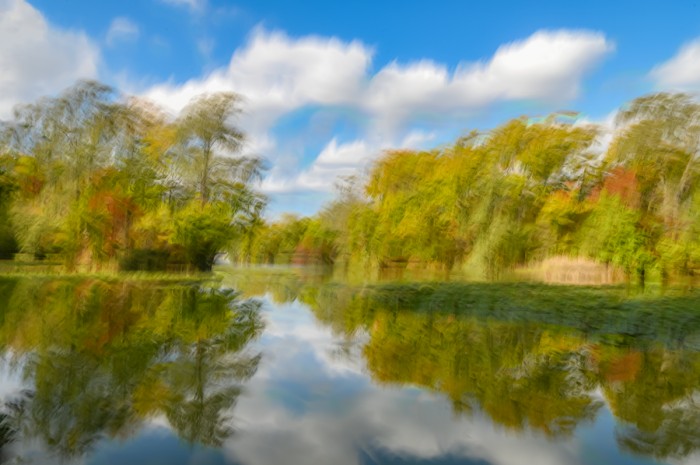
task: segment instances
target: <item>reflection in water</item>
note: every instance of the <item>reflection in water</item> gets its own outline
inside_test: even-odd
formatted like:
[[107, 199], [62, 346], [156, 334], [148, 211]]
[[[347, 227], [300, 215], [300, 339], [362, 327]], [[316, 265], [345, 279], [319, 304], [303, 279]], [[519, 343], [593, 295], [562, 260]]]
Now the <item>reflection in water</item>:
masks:
[[479, 408], [486, 412], [495, 423], [519, 430], [529, 427], [542, 430], [549, 435], [570, 434], [582, 420], [592, 419], [601, 404], [590, 395], [595, 386], [593, 372], [587, 369], [589, 364], [585, 343], [518, 324], [483, 324], [473, 321], [461, 321], [448, 317], [438, 318], [398, 315], [386, 317], [382, 315], [375, 320], [372, 329], [372, 338], [365, 351], [369, 368], [374, 377], [382, 382], [420, 385], [442, 392], [449, 397], [456, 412], [467, 413]]
[[4, 370], [20, 370], [24, 381], [24, 387], [5, 395], [1, 433], [4, 445], [20, 439], [26, 443], [37, 439], [50, 453], [65, 458], [86, 454], [105, 438], [125, 438], [135, 433], [150, 419], [163, 416], [182, 439], [194, 444], [218, 445], [232, 433], [229, 415], [241, 390], [241, 383], [252, 377], [261, 357], [247, 352], [246, 347], [262, 330], [258, 301], [240, 299], [233, 291], [202, 284], [181, 285], [163, 282], [2, 278], [0, 282], [0, 302], [4, 302], [0, 339], [8, 361]]
[[684, 457], [700, 449], [700, 357], [697, 351], [665, 350], [658, 347], [637, 352], [609, 367], [608, 382], [604, 385], [606, 396], [615, 415], [627, 424], [618, 428], [616, 435], [620, 444], [624, 449], [637, 454], [661, 457]]
[[571, 437], [580, 428], [596, 421], [605, 405], [616, 418], [615, 439], [621, 451], [662, 460], [686, 457], [700, 451], [700, 297], [697, 293], [653, 298], [648, 296], [624, 297], [624, 289], [554, 287], [528, 284], [390, 284], [356, 287], [331, 284], [309, 286], [287, 274], [277, 281], [267, 281], [266, 291], [281, 301], [295, 289], [293, 297], [309, 305], [317, 318], [344, 338], [363, 332], [369, 338], [362, 349], [367, 369], [375, 382], [388, 386], [415, 386], [444, 395], [457, 415], [487, 414], [493, 423], [511, 431], [538, 431], [551, 438]]
[[[624, 288], [580, 288], [517, 284], [426, 283], [355, 285], [329, 280], [321, 274], [244, 271], [241, 275], [229, 271], [220, 284], [88, 279], [0, 278], [0, 342], [5, 352], [0, 368], [0, 463], [54, 463], [57, 459], [89, 465], [113, 463], [332, 464], [454, 464], [511, 465], [699, 463], [700, 295], [627, 296]], [[264, 298], [246, 300], [226, 286]]]

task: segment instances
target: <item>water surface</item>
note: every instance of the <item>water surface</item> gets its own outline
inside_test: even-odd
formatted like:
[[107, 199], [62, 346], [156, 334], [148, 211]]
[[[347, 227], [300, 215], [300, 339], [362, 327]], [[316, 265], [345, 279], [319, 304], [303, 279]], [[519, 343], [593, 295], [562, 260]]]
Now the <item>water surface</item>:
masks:
[[517, 283], [350, 283], [299, 270], [220, 270], [218, 282], [147, 279], [64, 278], [29, 276], [0, 278], [0, 341], [3, 353], [0, 369], [2, 463], [167, 464], [600, 464], [700, 463], [700, 295], [695, 291], [670, 291], [665, 295], [631, 295], [622, 287], [572, 287]]

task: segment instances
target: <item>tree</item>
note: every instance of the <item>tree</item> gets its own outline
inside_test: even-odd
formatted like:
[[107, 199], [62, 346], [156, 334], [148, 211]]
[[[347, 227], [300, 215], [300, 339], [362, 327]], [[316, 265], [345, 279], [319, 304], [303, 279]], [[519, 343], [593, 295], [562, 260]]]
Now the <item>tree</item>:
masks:
[[[176, 119], [169, 118], [157, 105], [138, 99], [121, 96], [108, 86], [85, 80], [59, 95], [17, 108], [13, 119], [0, 125], [2, 164], [0, 168], [0, 218], [7, 217], [0, 234], [4, 249], [12, 250], [11, 239], [16, 238], [21, 250], [40, 259], [52, 254], [63, 261], [69, 269], [114, 266], [130, 269], [162, 268], [184, 258], [189, 265], [201, 270], [209, 270], [216, 254], [226, 250], [245, 229], [252, 227], [265, 205], [264, 197], [252, 189], [251, 183], [261, 175], [262, 161], [256, 157], [238, 156], [244, 135], [230, 123], [239, 110], [240, 96], [225, 93], [196, 97]], [[200, 229], [185, 224], [190, 219]]]
[[192, 198], [175, 218], [175, 241], [184, 247], [186, 260], [200, 270], [207, 271], [211, 269], [216, 253], [223, 251], [243, 234], [243, 229], [256, 225], [255, 218], [264, 207], [265, 201], [262, 196], [253, 192], [249, 187], [252, 181], [259, 178], [263, 168], [262, 159], [255, 157], [238, 155], [244, 140], [243, 133], [231, 124], [231, 120], [240, 112], [239, 104], [241, 97], [233, 93], [219, 93], [201, 96], [194, 99], [184, 108], [176, 123], [178, 130], [180, 157], [182, 169], [181, 178], [186, 192], [191, 192]]
[[[682, 248], [689, 251], [698, 245], [698, 237], [688, 233], [693, 229], [692, 215], [694, 198], [700, 184], [700, 105], [687, 94], [658, 93], [636, 99], [620, 111], [616, 120], [618, 128], [617, 134], [607, 154], [606, 165], [611, 169], [622, 167], [635, 175], [638, 190], [640, 219], [639, 224], [647, 236], [655, 238], [647, 246], [647, 251], [661, 267], [661, 277], [666, 277], [669, 266], [674, 271], [688, 272], [690, 255], [679, 257], [677, 247], [668, 247], [670, 243], [683, 244]], [[658, 240], [665, 244], [657, 248]]]
[[11, 166], [13, 161], [9, 156], [0, 155], [0, 259], [11, 259], [13, 255], [17, 250], [17, 244], [14, 229], [11, 222], [10, 209], [12, 202], [12, 198], [17, 187], [16, 185]]
[[241, 112], [239, 105], [241, 97], [233, 93], [224, 92], [196, 97], [183, 109], [177, 123], [183, 160], [186, 164], [183, 179], [196, 193], [203, 205], [213, 199], [219, 199], [239, 183], [247, 184], [260, 175], [262, 163], [259, 158], [252, 157], [232, 156], [241, 150], [244, 139], [243, 133], [231, 124], [231, 120]]

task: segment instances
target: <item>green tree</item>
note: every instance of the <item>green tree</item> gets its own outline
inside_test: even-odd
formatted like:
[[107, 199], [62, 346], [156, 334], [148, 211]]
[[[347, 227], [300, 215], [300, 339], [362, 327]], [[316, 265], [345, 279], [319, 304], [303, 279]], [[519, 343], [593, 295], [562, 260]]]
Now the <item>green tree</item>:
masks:
[[178, 133], [184, 162], [183, 179], [187, 186], [195, 191], [203, 205], [213, 199], [220, 199], [239, 184], [247, 184], [260, 175], [262, 163], [259, 158], [251, 157], [233, 156], [241, 150], [244, 139], [243, 133], [232, 125], [232, 119], [241, 111], [239, 105], [242, 98], [236, 94], [223, 92], [195, 97], [182, 111], [177, 121]]
[[[638, 185], [639, 199], [640, 224], [647, 236], [653, 236], [655, 240], [646, 244], [646, 252], [654, 257], [661, 268], [662, 278], [670, 271], [687, 273], [697, 264], [690, 264], [693, 249], [697, 248], [698, 238], [689, 232], [694, 228], [693, 221], [694, 199], [700, 184], [700, 106], [689, 95], [658, 93], [636, 99], [620, 111], [617, 118], [618, 128], [616, 137], [610, 147], [606, 161], [609, 167], [621, 166], [634, 173]], [[670, 245], [683, 244], [678, 248]]]

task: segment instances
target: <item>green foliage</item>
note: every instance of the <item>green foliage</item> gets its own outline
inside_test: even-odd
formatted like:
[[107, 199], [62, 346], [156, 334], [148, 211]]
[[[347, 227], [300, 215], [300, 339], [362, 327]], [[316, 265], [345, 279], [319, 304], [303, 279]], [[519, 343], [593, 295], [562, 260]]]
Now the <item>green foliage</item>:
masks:
[[250, 261], [259, 263], [274, 264], [291, 264], [299, 244], [306, 231], [309, 220], [305, 218], [301, 219], [292, 215], [285, 215], [277, 222], [269, 223], [259, 222], [253, 234], [245, 238], [245, 246], [239, 248], [232, 258], [240, 262]]
[[[472, 132], [451, 145], [428, 151], [387, 151], [375, 162], [363, 183], [355, 178], [326, 209], [305, 223], [309, 234], [289, 235], [296, 238], [296, 248], [315, 248], [336, 261], [385, 268], [479, 269], [486, 278], [496, 278], [507, 270], [556, 256], [585, 257], [623, 270], [629, 279], [636, 276], [643, 285], [647, 273], [654, 272], [664, 281], [672, 275], [690, 276], [700, 270], [699, 202], [700, 170], [700, 105], [685, 94], [658, 94], [638, 98], [621, 110], [611, 144], [604, 149], [599, 142], [599, 127], [577, 123], [570, 113], [557, 113], [541, 119], [517, 118], [485, 133]], [[264, 230], [269, 244], [281, 243], [271, 239], [282, 224]], [[276, 246], [271, 246], [269, 257], [278, 256]], [[296, 249], [292, 244], [285, 244], [286, 251]]]
[[[575, 188], [578, 162], [588, 157], [588, 151], [595, 138], [596, 128], [563, 124], [553, 117], [541, 122], [529, 122], [523, 119], [514, 120], [487, 134], [474, 133], [443, 149], [426, 152], [401, 151], [389, 152], [376, 163], [366, 183], [366, 192], [369, 202], [356, 206], [356, 211], [349, 215], [348, 229], [351, 240], [339, 245], [351, 257], [358, 257], [357, 248], [363, 248], [369, 257], [381, 266], [410, 266], [420, 264], [450, 269], [461, 263], [478, 265], [488, 276], [495, 277], [503, 270], [542, 256], [547, 252], [537, 236], [538, 217], [548, 198], [558, 192], [567, 192]], [[555, 243], [564, 234], [560, 231], [553, 231]], [[555, 251], [558, 244], [545, 244]]]
[[577, 123], [570, 113], [557, 113], [544, 118], [517, 118], [485, 133], [473, 132], [433, 151], [389, 150], [377, 159], [365, 178], [348, 178], [339, 183], [336, 199], [311, 218], [284, 217], [273, 223], [263, 219], [264, 197], [251, 188], [265, 167], [259, 158], [239, 154], [245, 135], [232, 123], [241, 110], [241, 97], [230, 92], [198, 96], [173, 119], [151, 103], [122, 97], [101, 83], [82, 82], [60, 95], [18, 108], [12, 120], [0, 123], [0, 256], [8, 257], [19, 251], [36, 259], [55, 258], [71, 269], [125, 266], [138, 269], [169, 265], [208, 271], [218, 253], [226, 252], [238, 262], [339, 264], [378, 268], [479, 269], [484, 277], [494, 278], [509, 270], [557, 255], [580, 256], [617, 267], [643, 282], [650, 271], [666, 280], [672, 276], [693, 276], [700, 268], [700, 105], [686, 94], [656, 94], [638, 98], [620, 111], [610, 147], [599, 146], [599, 127]]
[[111, 88], [95, 82], [81, 82], [58, 96], [17, 108], [13, 119], [0, 125], [0, 254], [10, 254], [18, 246], [21, 252], [39, 259], [50, 257], [60, 260], [70, 269], [81, 268], [93, 269], [123, 267], [127, 269], [148, 269], [182, 265], [200, 270], [209, 270], [216, 254], [227, 250], [250, 228], [264, 206], [266, 200], [250, 186], [260, 175], [262, 164], [259, 158], [239, 156], [243, 135], [232, 123], [232, 117], [238, 114], [240, 97], [229, 92], [196, 97], [174, 120], [152, 103], [117, 95]]
[[302, 251], [315, 256], [316, 260], [324, 264], [332, 264], [335, 260], [337, 253], [335, 249], [335, 240], [337, 235], [336, 231], [323, 222], [322, 219], [312, 219], [308, 224], [299, 245]]
[[639, 226], [640, 218], [640, 213], [625, 206], [618, 197], [605, 194], [596, 202], [590, 215], [581, 227], [581, 252], [605, 263], [610, 263], [620, 266], [629, 273], [631, 273], [644, 265], [649, 259], [646, 245], [647, 239]]
[[11, 172], [10, 166], [13, 160], [9, 157], [5, 156], [0, 156], [0, 259], [11, 259], [13, 255], [18, 249], [13, 226], [11, 220], [10, 210], [13, 192], [17, 189], [14, 177]]
[[178, 211], [174, 217], [174, 233], [172, 241], [175, 245], [182, 247], [186, 261], [201, 271], [210, 271], [213, 265], [216, 254], [225, 248], [234, 236], [235, 231], [231, 221], [231, 213], [227, 205], [222, 203], [208, 203], [203, 206], [198, 202], [192, 202], [184, 208]]

